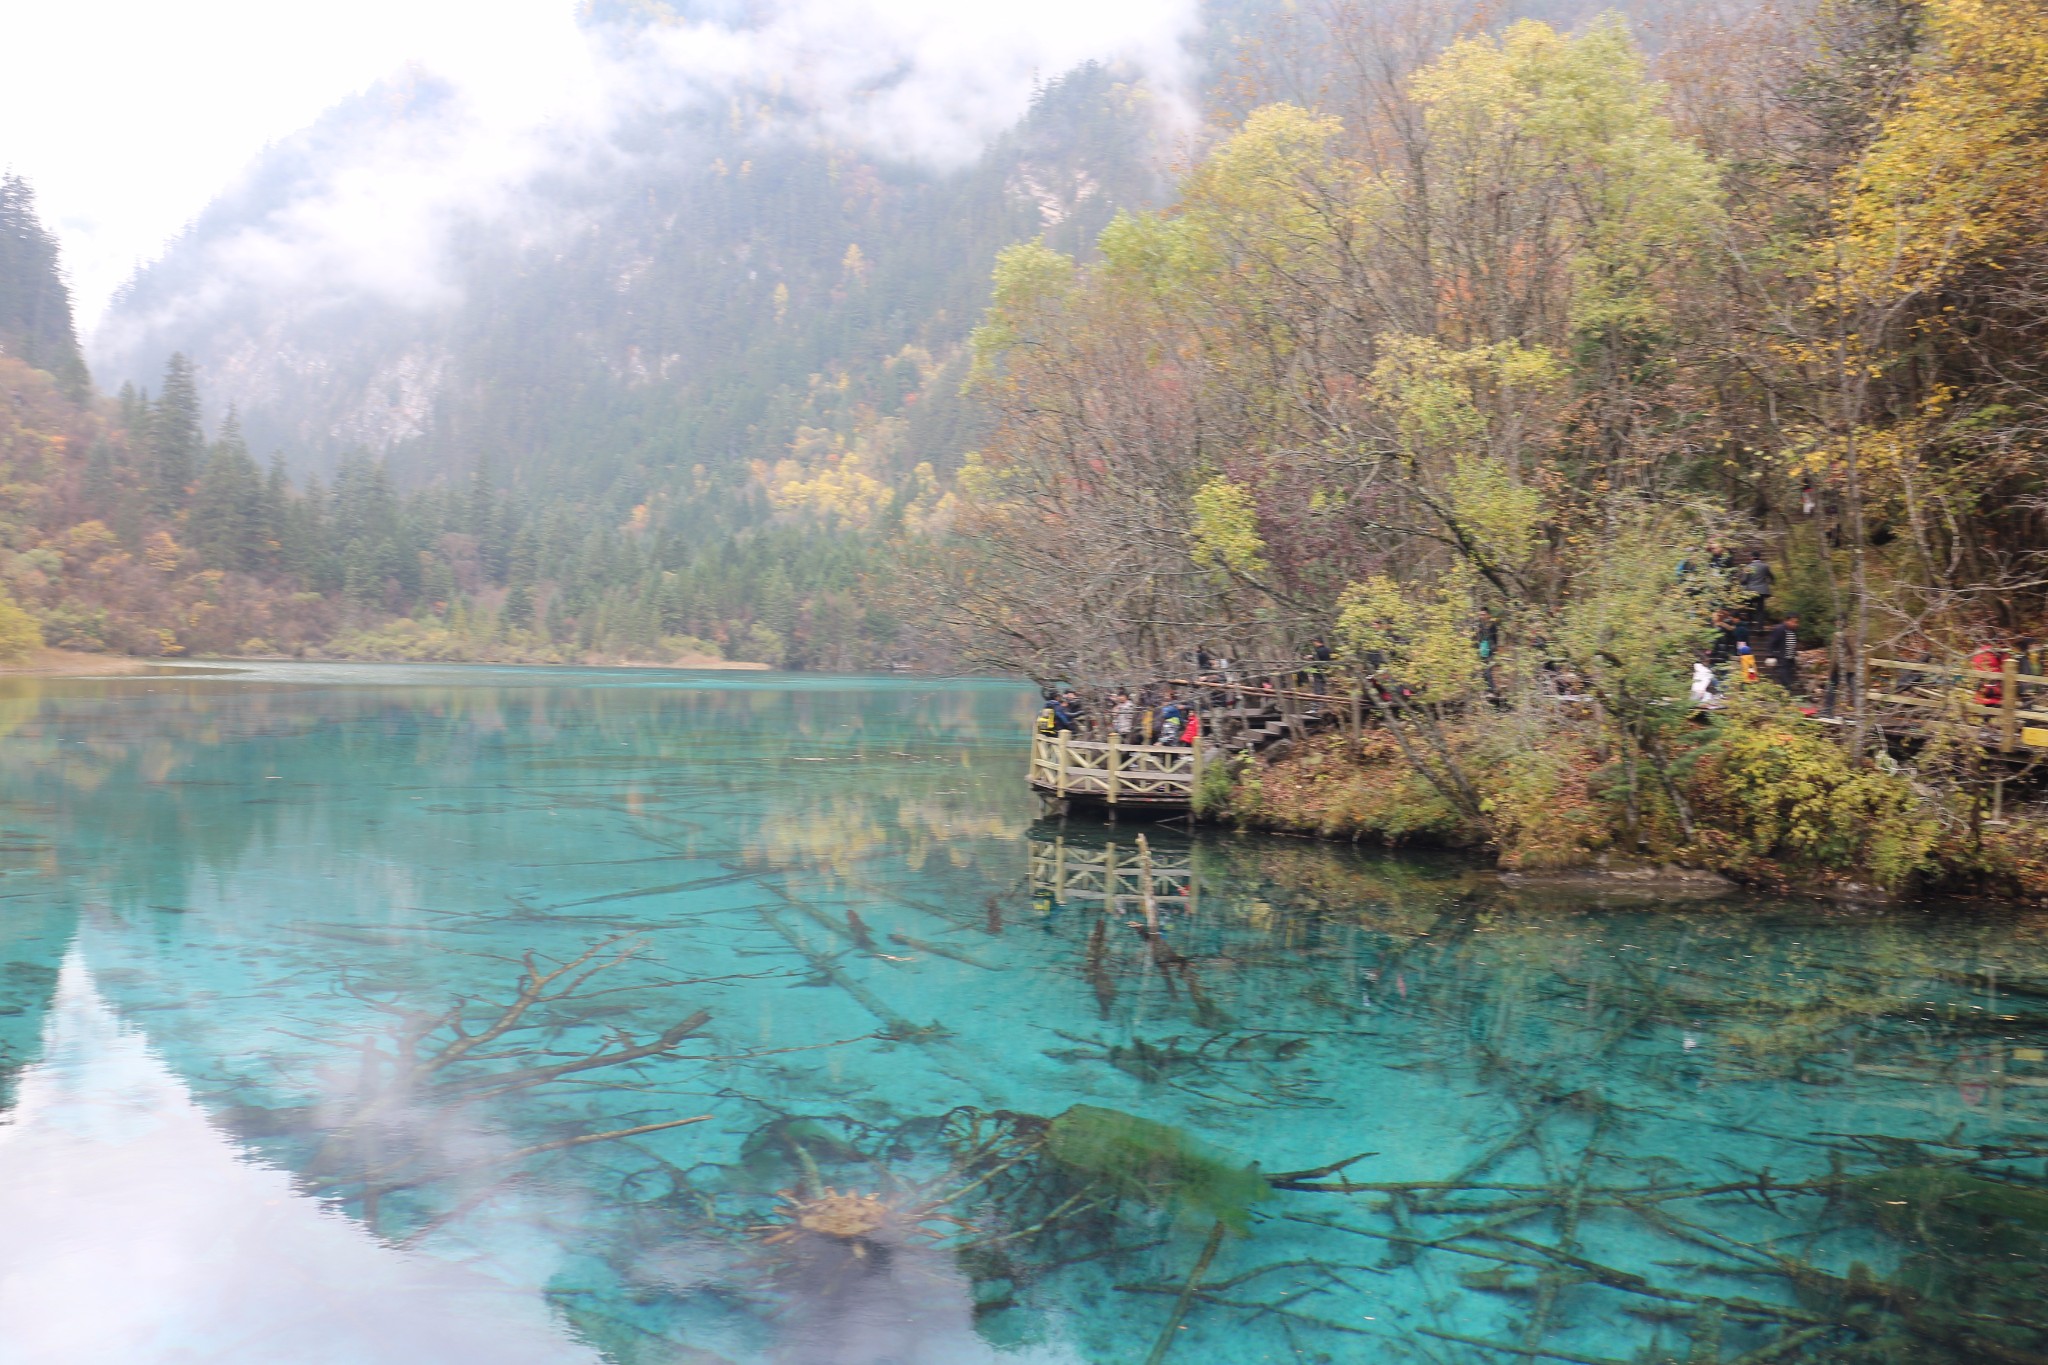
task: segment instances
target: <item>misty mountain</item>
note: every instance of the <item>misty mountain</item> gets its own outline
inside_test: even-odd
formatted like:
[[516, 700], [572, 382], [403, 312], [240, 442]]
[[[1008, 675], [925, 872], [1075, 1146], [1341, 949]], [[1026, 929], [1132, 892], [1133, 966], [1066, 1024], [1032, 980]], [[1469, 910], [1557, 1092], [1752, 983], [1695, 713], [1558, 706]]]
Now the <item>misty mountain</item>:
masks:
[[[903, 544], [948, 523], [950, 469], [984, 438], [986, 415], [961, 394], [965, 343], [987, 300], [991, 263], [1004, 245], [1037, 237], [1082, 256], [1117, 211], [1161, 203], [1204, 126], [1266, 99], [1321, 100], [1371, 55], [1377, 5], [1285, 6], [1262, 0], [1137, 0], [1093, 24], [1075, 0], [1050, 0], [1090, 42], [1112, 29], [1145, 65], [1083, 63], [1032, 83], [1033, 49], [1006, 52], [983, 31], [966, 54], [911, 31], [859, 32], [887, 7], [820, 0], [680, 8], [657, 0], [613, 0], [585, 7], [581, 76], [538, 106], [497, 107], [471, 82], [407, 73], [342, 104], [268, 152], [120, 295], [93, 342], [101, 388], [133, 384], [121, 417], [149, 462], [134, 493], [197, 564], [258, 574], [319, 596], [321, 619], [219, 623], [219, 638], [164, 627], [180, 649], [305, 648], [361, 657], [656, 660], [706, 653], [797, 668], [945, 661], [918, 590], [901, 572]], [[205, 431], [167, 440], [165, 375], [175, 373], [224, 449], [200, 459]], [[26, 597], [57, 622], [70, 598], [41, 587]], [[1593, 0], [1542, 0], [1557, 19], [1583, 17]], [[150, 534], [139, 512], [116, 528], [125, 543]], [[293, 477], [254, 478], [274, 451]], [[1668, 0], [1637, 0], [1639, 16], [1664, 15]], [[169, 476], [186, 466], [211, 472], [190, 484]]]
[[396, 244], [381, 278], [357, 257], [335, 267], [308, 221], [337, 208], [336, 184], [408, 175], [408, 159], [454, 117], [455, 91], [428, 79], [397, 80], [337, 108], [305, 133], [275, 147], [120, 295], [96, 341], [96, 375], [104, 386], [151, 383], [172, 351], [192, 357], [215, 420], [232, 405], [253, 450], [280, 450], [300, 469], [329, 470], [351, 448], [384, 456], [402, 482], [428, 482], [486, 467], [496, 479], [619, 512], [704, 483], [733, 486], [756, 461], [822, 457], [886, 428], [880, 464], [897, 470], [958, 457], [974, 420], [958, 396], [957, 354], [983, 303], [991, 259], [1004, 244], [1043, 233], [1066, 249], [1083, 248], [1119, 208], [1155, 202], [1163, 192], [1157, 102], [1132, 72], [1090, 64], [1046, 83], [1025, 118], [964, 167], [885, 158], [807, 127], [795, 100], [769, 92], [628, 113], [596, 140], [544, 147], [529, 179], [450, 205], [430, 223], [435, 245]]

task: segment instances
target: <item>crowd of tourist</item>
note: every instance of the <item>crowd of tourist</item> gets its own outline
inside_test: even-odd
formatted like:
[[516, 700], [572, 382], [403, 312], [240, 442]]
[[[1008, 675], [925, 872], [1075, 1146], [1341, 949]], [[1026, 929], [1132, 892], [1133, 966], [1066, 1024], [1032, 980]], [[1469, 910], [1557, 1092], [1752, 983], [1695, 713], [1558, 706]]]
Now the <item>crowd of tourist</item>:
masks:
[[1753, 549], [1742, 561], [1721, 542], [1710, 542], [1702, 562], [1685, 558], [1678, 567], [1679, 581], [1700, 598], [1714, 600], [1705, 610], [1714, 635], [1710, 646], [1694, 663], [1689, 699], [1704, 710], [1720, 707], [1725, 686], [1771, 682], [1795, 696], [1799, 694], [1800, 619], [1795, 610], [1774, 615], [1769, 604], [1777, 590], [1776, 577], [1761, 549]]
[[1123, 744], [1194, 745], [1202, 734], [1201, 713], [1194, 701], [1182, 697], [1172, 685], [1152, 684], [1133, 690], [1117, 689], [1108, 694], [1105, 717], [1092, 716], [1080, 695], [1072, 689], [1044, 689], [1036, 729], [1044, 735], [1096, 733], [1105, 727], [1097, 722], [1106, 720], [1106, 729]]
[[[1796, 610], [1772, 611], [1778, 579], [1760, 547], [1739, 555], [1720, 542], [1710, 542], [1703, 555], [1685, 557], [1676, 568], [1679, 582], [1698, 599], [1713, 638], [1693, 663], [1689, 701], [1700, 709], [1718, 709], [1729, 687], [1771, 683], [1796, 697], [1805, 694], [1800, 669], [1801, 619]], [[1187, 656], [1195, 671], [1192, 681], [1111, 689], [1094, 715], [1074, 688], [1044, 690], [1038, 732], [1115, 739], [1130, 745], [1193, 745], [1204, 732], [1204, 707], [1242, 706], [1256, 693], [1290, 685], [1304, 698], [1327, 697], [1337, 657], [1326, 639], [1317, 635], [1300, 651], [1300, 663], [1255, 678], [1242, 675], [1239, 664], [1201, 644]], [[1474, 675], [1491, 705], [1506, 706], [1497, 669], [1503, 648], [1503, 623], [1491, 608], [1480, 607], [1471, 627]], [[1384, 658], [1369, 652], [1359, 660], [1364, 699], [1375, 712], [1396, 712], [1413, 701], [1413, 690], [1388, 676]], [[1972, 671], [1997, 673], [2012, 659], [2023, 676], [2047, 666], [2030, 638], [1981, 645], [1969, 661]], [[1584, 685], [1567, 663], [1548, 656], [1542, 639], [1529, 642], [1544, 659], [1534, 678], [1545, 694], [1567, 702], [1581, 696]], [[1972, 683], [1977, 700], [1993, 707], [2002, 701], [2003, 683], [1979, 678]], [[1829, 694], [1840, 680], [1829, 677]]]
[[[1037, 727], [1040, 734], [1114, 738], [1126, 745], [1194, 745], [1204, 735], [1204, 708], [1245, 706], [1258, 692], [1274, 693], [1276, 678], [1309, 705], [1328, 695], [1337, 657], [1325, 638], [1318, 636], [1300, 651], [1300, 664], [1248, 678], [1232, 660], [1200, 644], [1186, 657], [1195, 669], [1192, 681], [1111, 689], [1094, 715], [1074, 688], [1045, 689]], [[1703, 555], [1685, 557], [1676, 568], [1680, 585], [1697, 598], [1712, 641], [1693, 661], [1689, 703], [1703, 711], [1720, 708], [1730, 687], [1771, 684], [1798, 699], [1806, 696], [1800, 668], [1801, 618], [1796, 610], [1772, 610], [1778, 578], [1760, 547], [1739, 555], [1720, 542], [1710, 542]], [[1994, 639], [1973, 651], [1967, 673], [1950, 680], [1967, 686], [1980, 705], [2003, 705], [2006, 682], [1982, 676], [2002, 672], [2009, 662], [2023, 679], [2048, 667], [2032, 638]], [[1471, 628], [1474, 674], [1489, 704], [1506, 706], [1496, 668], [1503, 649], [1503, 623], [1491, 608], [1480, 607]], [[1395, 714], [1414, 701], [1413, 690], [1389, 676], [1384, 656], [1369, 652], [1358, 660], [1362, 699], [1376, 714]], [[1583, 701], [1585, 684], [1566, 662], [1550, 657], [1542, 639], [1528, 641], [1543, 662], [1533, 677], [1544, 694], [1560, 702]], [[2019, 704], [2030, 707], [2047, 699], [2048, 685], [2015, 684]], [[1830, 673], [1820, 709], [1831, 706], [1841, 679]]]

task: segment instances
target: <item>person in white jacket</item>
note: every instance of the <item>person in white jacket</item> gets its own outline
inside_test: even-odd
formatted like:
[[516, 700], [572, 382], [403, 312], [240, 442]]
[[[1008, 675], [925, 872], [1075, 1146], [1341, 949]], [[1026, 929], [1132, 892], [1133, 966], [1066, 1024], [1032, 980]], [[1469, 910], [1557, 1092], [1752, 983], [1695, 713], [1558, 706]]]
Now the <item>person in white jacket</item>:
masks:
[[1691, 699], [1694, 705], [1702, 709], [1717, 709], [1723, 704], [1716, 693], [1717, 680], [1711, 669], [1703, 659], [1696, 659], [1692, 668]]

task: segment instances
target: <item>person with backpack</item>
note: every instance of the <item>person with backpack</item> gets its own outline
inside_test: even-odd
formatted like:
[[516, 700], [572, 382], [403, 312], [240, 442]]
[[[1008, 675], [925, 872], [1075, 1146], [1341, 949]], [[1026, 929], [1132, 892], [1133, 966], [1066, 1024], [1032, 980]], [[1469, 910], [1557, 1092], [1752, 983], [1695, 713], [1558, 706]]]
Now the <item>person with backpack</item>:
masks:
[[1159, 709], [1157, 717], [1158, 727], [1157, 742], [1166, 745], [1178, 743], [1185, 726], [1187, 709], [1174, 695], [1170, 695]]
[[1050, 737], [1063, 733], [1071, 735], [1078, 730], [1079, 718], [1053, 689], [1045, 689], [1042, 693], [1043, 706], [1036, 723], [1036, 733]]

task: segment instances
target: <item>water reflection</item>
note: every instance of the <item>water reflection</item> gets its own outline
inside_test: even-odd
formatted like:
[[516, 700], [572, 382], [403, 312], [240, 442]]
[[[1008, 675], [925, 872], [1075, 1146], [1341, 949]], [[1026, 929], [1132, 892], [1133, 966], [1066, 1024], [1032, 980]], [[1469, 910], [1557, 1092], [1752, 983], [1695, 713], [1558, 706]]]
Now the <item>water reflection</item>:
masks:
[[598, 1361], [597, 1353], [563, 1333], [539, 1292], [550, 1268], [529, 1255], [524, 1264], [469, 1265], [394, 1249], [324, 1203], [294, 1190], [291, 1173], [250, 1158], [215, 1125], [178, 1077], [153, 1056], [145, 1035], [118, 1022], [75, 951], [64, 961], [42, 1034], [41, 1060], [26, 1070], [0, 1135], [0, 1311], [7, 1360], [34, 1361], [362, 1362], [482, 1360], [558, 1365]]
[[[122, 1311], [45, 1311], [35, 1360], [95, 1360], [75, 1316], [221, 1358], [353, 1295], [439, 1294], [448, 1335], [423, 1352], [388, 1336], [290, 1359], [828, 1362], [1402, 1360], [1966, 1361], [2041, 1357], [2043, 1095], [2048, 1079], [2048, 948], [2039, 919], [1948, 913], [1853, 914], [1778, 901], [1663, 905], [1509, 889], [1467, 864], [1276, 841], [1033, 825], [1017, 766], [1026, 698], [996, 686], [590, 674], [280, 671], [230, 679], [51, 685], [9, 703], [0, 945], [0, 1160], [36, 1174], [0, 1194], [0, 1283], [43, 1304], [94, 1305], [123, 1246], [183, 1246], [209, 1225], [233, 1234]], [[415, 1331], [401, 1306], [364, 1330]]]

